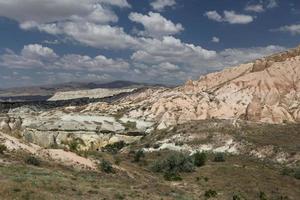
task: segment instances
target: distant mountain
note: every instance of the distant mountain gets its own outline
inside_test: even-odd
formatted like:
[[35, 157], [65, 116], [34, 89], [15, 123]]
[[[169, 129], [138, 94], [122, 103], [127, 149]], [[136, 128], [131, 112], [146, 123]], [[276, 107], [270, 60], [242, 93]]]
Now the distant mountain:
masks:
[[39, 86], [21, 87], [5, 89], [0, 89], [0, 102], [7, 101], [27, 101], [46, 100], [51, 97], [58, 92], [65, 92], [72, 91], [85, 90], [101, 88], [113, 89], [128, 88], [137, 88], [153, 86], [150, 84], [139, 83], [128, 81], [114, 81], [106, 83], [100, 82], [72, 82], [60, 84], [50, 85]]

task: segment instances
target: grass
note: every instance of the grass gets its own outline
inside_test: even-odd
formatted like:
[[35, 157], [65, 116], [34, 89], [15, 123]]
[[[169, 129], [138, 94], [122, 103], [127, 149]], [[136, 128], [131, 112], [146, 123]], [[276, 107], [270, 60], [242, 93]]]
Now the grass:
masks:
[[[217, 198], [222, 199], [231, 199], [241, 197], [248, 199], [258, 199], [261, 191], [270, 199], [279, 199], [286, 196], [290, 199], [297, 199], [300, 195], [300, 181], [290, 176], [286, 176], [281, 174], [279, 169], [275, 168], [264, 163], [249, 159], [242, 156], [232, 156], [228, 155], [225, 162], [213, 162], [213, 155], [209, 155], [205, 165], [190, 172], [184, 172], [179, 174], [182, 181], [177, 184], [171, 183], [179, 177], [168, 174], [170, 182], [165, 180], [164, 174], [154, 173], [148, 170], [149, 166], [138, 165], [131, 162], [131, 156], [124, 154], [117, 154], [123, 159], [119, 166], [122, 170], [116, 169], [115, 174], [107, 173], [100, 171], [79, 171], [44, 161], [41, 166], [35, 166], [24, 164], [20, 158], [20, 154], [6, 157], [6, 160], [11, 160], [14, 164], [6, 165], [0, 164], [0, 188], [1, 198], [9, 200], [12, 199], [29, 199], [33, 200], [40, 199], [113, 199], [152, 199], [156, 200], [165, 199], [206, 199], [205, 195], [206, 191], [212, 190], [217, 192]], [[160, 153], [146, 153], [145, 159], [148, 163], [152, 163], [158, 159], [163, 159], [169, 155], [173, 154], [173, 152], [164, 151]], [[106, 160], [112, 163], [115, 155], [111, 155], [103, 152], [101, 158]]]

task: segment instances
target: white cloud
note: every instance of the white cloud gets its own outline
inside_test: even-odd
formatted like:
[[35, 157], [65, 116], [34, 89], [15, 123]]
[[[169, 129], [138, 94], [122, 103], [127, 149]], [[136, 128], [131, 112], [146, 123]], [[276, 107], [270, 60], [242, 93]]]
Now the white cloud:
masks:
[[270, 9], [277, 7], [278, 7], [278, 3], [279, 4], [277, 0], [267, 0], [267, 8]]
[[29, 58], [34, 58], [32, 59], [39, 58], [54, 59], [56, 59], [58, 56], [53, 50], [47, 47], [44, 47], [38, 44], [33, 44], [25, 46], [21, 52], [22, 56]]
[[99, 2], [109, 5], [117, 6], [121, 8], [126, 8], [126, 7], [130, 8], [132, 6], [126, 1], [128, 0], [99, 0]]
[[0, 65], [12, 69], [46, 69], [75, 70], [93, 71], [106, 72], [123, 72], [129, 69], [129, 64], [121, 59], [116, 59], [116, 60], [108, 58], [102, 55], [97, 56], [93, 58], [89, 56], [80, 55], [74, 54], [68, 54], [63, 56], [59, 56], [51, 49], [47, 47], [44, 47], [38, 44], [25, 45], [20, 54], [17, 54], [11, 51], [8, 52], [0, 56]]
[[149, 12], [148, 15], [144, 15], [137, 13], [130, 13], [129, 18], [130, 20], [134, 22], [141, 23], [144, 27], [145, 31], [139, 31], [138, 33], [143, 36], [158, 37], [177, 34], [178, 33], [184, 30], [183, 26], [179, 23], [175, 25], [172, 21], [168, 20], [162, 16], [158, 13]]
[[150, 5], [151, 5], [154, 10], [159, 11], [163, 11], [166, 7], [170, 7], [176, 5], [176, 1], [174, 0], [153, 0]]
[[219, 38], [214, 36], [211, 41], [215, 43], [219, 43], [220, 41], [220, 39]]
[[38, 30], [49, 34], [67, 36], [83, 44], [98, 48], [109, 49], [123, 49], [129, 46], [135, 45], [135, 39], [125, 33], [122, 28], [110, 24], [118, 21], [118, 17], [112, 10], [112, 6], [122, 8], [131, 7], [126, 0], [76, 0], [76, 4], [73, 0], [26, 0], [12, 0], [8, 1], [4, 0], [0, 0], [0, 15], [17, 21], [20, 23], [20, 27], [25, 30]]
[[32, 22], [39, 23], [39, 24], [52, 22], [57, 21], [72, 21], [76, 20], [81, 21], [87, 21], [97, 23], [102, 23], [115, 22], [119, 19], [114, 12], [107, 6], [104, 8], [102, 1], [111, 5], [120, 6], [125, 6], [124, 2], [118, 4], [119, 1], [89, 0], [76, 0], [75, 4], [73, 0], [27, 0], [28, 1], [20, 0], [0, 0], [0, 16], [9, 17], [7, 18], [13, 19], [21, 23]]
[[246, 24], [250, 23], [254, 21], [254, 17], [253, 17], [250, 15], [238, 14], [234, 12], [236, 11], [227, 11], [225, 10], [222, 17], [217, 11], [209, 11], [205, 13], [205, 16], [212, 20], [219, 22], [227, 22], [231, 24]]
[[300, 35], [300, 24], [291, 24], [293, 25], [289, 25], [283, 26], [277, 29], [273, 30], [270, 31], [275, 31], [288, 32], [292, 34], [293, 35]]
[[[186, 49], [190, 46], [179, 41], [170, 42], [170, 45], [165, 44], [166, 42], [151, 41], [148, 47], [150, 48], [135, 52], [132, 56], [133, 65], [139, 74], [136, 78], [140, 78], [146, 80], [166, 80], [172, 83], [177, 83], [192, 78], [197, 79], [201, 74], [205, 74], [212, 71], [220, 70], [226, 67], [234, 66], [243, 63], [254, 60], [273, 53], [285, 50], [285, 48], [280, 46], [274, 46], [272, 45], [264, 47], [259, 47], [236, 49], [228, 49], [218, 52], [210, 51], [202, 49], [202, 53], [193, 51], [189, 51]], [[176, 71], [169, 71], [165, 69], [170, 65], [170, 70], [172, 65], [175, 65], [174, 70]], [[177, 47], [177, 51], [170, 51], [176, 42]], [[173, 40], [170, 37], [169, 40]]]
[[149, 64], [158, 64], [166, 62], [175, 63], [187, 64], [194, 65], [198, 65], [199, 60], [204, 60], [216, 57], [216, 52], [207, 50], [199, 46], [196, 46], [192, 44], [188, 44], [184, 43], [177, 39], [171, 36], [165, 36], [162, 40], [156, 39], [145, 38], [141, 39], [141, 43], [140, 50], [136, 51], [132, 56], [132, 60], [141, 62]]
[[205, 13], [205, 17], [206, 15], [209, 19], [220, 22], [224, 21], [223, 17], [216, 11], [215, 10], [213, 11], [208, 11]]
[[131, 36], [124, 32], [123, 28], [111, 26], [112, 25], [104, 25], [85, 22], [78, 23], [74, 22], [61, 22], [63, 23], [42, 24], [44, 25], [33, 24], [29, 24], [22, 27], [25, 29], [37, 29], [44, 32], [55, 35], [60, 34], [68, 36], [81, 43], [92, 47], [104, 49], [120, 49], [133, 48], [138, 45], [137, 39]]
[[252, 5], [247, 5], [245, 8], [246, 11], [248, 11], [260, 13], [265, 11], [264, 7], [262, 6], [264, 5], [258, 4], [254, 4]]

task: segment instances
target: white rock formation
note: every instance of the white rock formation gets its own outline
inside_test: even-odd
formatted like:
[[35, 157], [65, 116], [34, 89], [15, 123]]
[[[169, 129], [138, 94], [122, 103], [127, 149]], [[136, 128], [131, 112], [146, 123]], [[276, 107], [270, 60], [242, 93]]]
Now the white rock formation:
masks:
[[100, 89], [82, 90], [77, 91], [59, 92], [54, 95], [54, 96], [47, 100], [49, 101], [66, 100], [84, 98], [96, 98], [100, 99], [101, 98], [110, 97], [123, 93], [128, 93], [132, 92], [137, 89], [135, 88], [133, 88], [129, 89]]

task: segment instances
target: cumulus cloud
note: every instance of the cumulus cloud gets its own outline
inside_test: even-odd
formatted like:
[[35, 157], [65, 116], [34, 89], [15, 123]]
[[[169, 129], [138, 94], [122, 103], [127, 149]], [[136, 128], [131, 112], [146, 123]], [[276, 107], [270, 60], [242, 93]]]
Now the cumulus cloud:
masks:
[[35, 22], [40, 24], [52, 22], [56, 21], [75, 20], [81, 20], [99, 23], [115, 22], [119, 19], [114, 12], [110, 8], [106, 7], [102, 4], [109, 4], [115, 6], [119, 6], [123, 7], [130, 4], [125, 1], [112, 1], [102, 0], [98, 1], [92, 0], [76, 0], [75, 4], [73, 0], [29, 0], [26, 1], [22, 0], [0, 0], [0, 15], [13, 19], [21, 23], [30, 22]]
[[130, 13], [129, 18], [130, 20], [134, 22], [141, 23], [143, 26], [145, 30], [143, 31], [138, 31], [139, 35], [145, 36], [156, 37], [160, 37], [170, 35], [174, 35], [184, 30], [183, 26], [179, 23], [175, 25], [172, 21], [168, 20], [162, 16], [158, 13], [149, 12], [148, 15], [144, 15], [139, 13], [135, 13]]
[[271, 9], [277, 7], [278, 7], [279, 3], [278, 4], [278, 0], [267, 0], [267, 8]]
[[51, 49], [47, 47], [44, 47], [38, 44], [25, 45], [20, 54], [10, 51], [0, 56], [0, 66], [6, 67], [10, 69], [49, 69], [72, 70], [99, 71], [102, 72], [120, 72], [128, 70], [129, 64], [121, 59], [116, 59], [116, 60], [108, 58], [102, 55], [99, 55], [93, 58], [85, 55], [69, 54], [63, 56], [59, 56]]
[[65, 22], [59, 23], [44, 24], [42, 25], [36, 24], [28, 24], [22, 28], [28, 30], [36, 29], [40, 31], [45, 32], [49, 34], [58, 35], [58, 34], [65, 35], [81, 43], [92, 47], [104, 49], [119, 49], [134, 48], [138, 43], [137, 39], [131, 36], [124, 32], [123, 28], [118, 27], [109, 25], [103, 25], [86, 22], [79, 23], [73, 22]]
[[223, 13], [223, 16], [218, 13], [218, 12], [214, 10], [212, 11], [207, 11], [204, 15], [209, 18], [208, 19], [219, 22], [227, 22], [231, 24], [246, 24], [250, 23], [254, 21], [254, 17], [253, 17], [250, 15], [238, 14], [234, 12], [236, 11], [229, 11], [225, 10]]
[[262, 6], [264, 5], [258, 4], [254, 4], [252, 5], [247, 5], [245, 8], [246, 11], [248, 11], [260, 13], [265, 11], [264, 7]]
[[287, 32], [293, 35], [299, 35], [300, 33], [300, 24], [294, 24], [290, 25], [286, 25], [281, 27], [277, 29], [271, 30], [272, 31], [276, 31]]
[[220, 41], [220, 39], [219, 38], [214, 36], [211, 41], [215, 43], [219, 43]]
[[182, 42], [182, 41], [171, 36], [166, 36], [161, 40], [157, 39], [143, 38], [141, 44], [140, 50], [136, 51], [131, 57], [132, 60], [149, 64], [156, 64], [169, 62], [172, 63], [177, 63], [195, 65], [201, 60], [204, 60], [216, 57], [216, 52], [207, 50], [199, 46], [196, 46], [192, 44], [187, 44]]
[[130, 45], [134, 45], [134, 39], [125, 33], [122, 28], [110, 24], [118, 21], [118, 17], [111, 8], [114, 7], [126, 8], [131, 6], [126, 0], [76, 0], [75, 4], [73, 0], [26, 0], [14, 0], [8, 1], [4, 0], [0, 0], [0, 15], [17, 21], [20, 23], [20, 27], [25, 30], [38, 30], [49, 34], [67, 36], [86, 45], [99, 48], [100, 47], [106, 49], [121, 49], [126, 48]]
[[163, 11], [166, 7], [170, 7], [176, 5], [176, 1], [174, 0], [153, 0], [150, 4], [154, 10], [159, 11]]
[[[191, 78], [196, 79], [202, 74], [223, 69], [223, 68], [233, 66], [260, 58], [264, 56], [285, 50], [285, 47], [271, 45], [264, 47], [258, 47], [235, 49], [237, 48], [227, 49], [219, 52], [204, 50], [202, 49], [202, 53], [189, 52], [185, 51], [188, 45], [177, 40], [177, 45], [182, 46], [177, 52], [169, 51], [172, 49], [172, 45], [163, 45], [163, 43], [156, 42], [152, 42], [152, 46], [149, 46], [149, 49], [145, 49], [142, 51], [138, 51], [133, 54], [131, 59], [136, 70], [139, 74], [136, 78], [141, 78], [145, 80], [166, 80], [172, 83], [176, 83], [184, 81]], [[205, 54], [203, 51], [208, 51]], [[170, 71], [172, 68], [175, 71]], [[171, 69], [169, 71], [165, 69]]]

